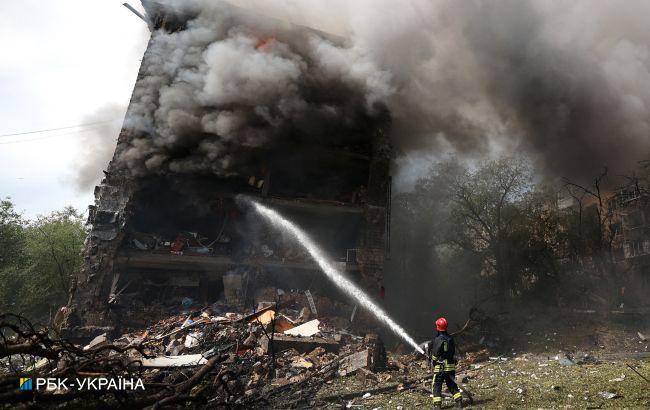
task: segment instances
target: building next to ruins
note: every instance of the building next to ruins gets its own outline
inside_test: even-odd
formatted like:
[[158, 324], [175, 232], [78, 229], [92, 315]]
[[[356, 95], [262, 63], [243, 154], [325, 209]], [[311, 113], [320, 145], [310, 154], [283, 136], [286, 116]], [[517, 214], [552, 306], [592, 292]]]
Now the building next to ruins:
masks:
[[628, 183], [617, 188], [611, 196], [608, 202], [608, 209], [612, 216], [615, 232], [614, 242], [616, 259], [620, 269], [636, 279], [631, 281], [636, 289], [622, 289], [622, 300], [626, 300], [625, 294], [636, 291], [646, 292], [650, 287], [650, 161], [640, 161], [638, 170]]
[[[157, 306], [177, 306], [187, 299], [203, 306], [222, 298], [235, 305], [249, 305], [257, 289], [269, 286], [285, 289], [310, 290], [312, 294], [339, 297], [303, 249], [266, 225], [237, 200], [239, 194], [251, 197], [275, 209], [298, 224], [322, 245], [338, 266], [377, 299], [382, 291], [383, 264], [387, 254], [390, 213], [390, 146], [387, 137], [388, 115], [383, 113], [363, 127], [356, 126], [341, 131], [346, 137], [313, 139], [291, 135], [272, 144], [246, 148], [246, 164], [237, 172], [221, 175], [203, 171], [189, 172], [162, 171], [136, 175], [120, 162], [120, 157], [135, 137], [142, 138], [141, 131], [125, 126], [120, 133], [116, 150], [100, 185], [95, 188], [95, 204], [91, 206], [88, 221], [90, 230], [84, 253], [84, 265], [76, 280], [70, 325], [101, 326], [132, 323], [141, 311]], [[184, 30], [188, 17], [171, 12], [157, 2], [143, 1], [151, 31], [177, 32]], [[288, 23], [266, 19], [266, 27], [282, 26], [271, 35], [280, 36]], [[150, 40], [135, 88], [144, 80], [148, 53], [152, 53]], [[303, 27], [293, 27], [291, 33], [297, 35], [314, 32]], [[134, 109], [133, 98], [126, 118]]]
[[640, 165], [638, 176], [628, 183], [616, 189], [608, 204], [610, 211], [616, 215], [617, 225], [617, 234], [620, 245], [619, 260], [634, 260], [641, 266], [650, 267], [650, 161], [642, 161]]

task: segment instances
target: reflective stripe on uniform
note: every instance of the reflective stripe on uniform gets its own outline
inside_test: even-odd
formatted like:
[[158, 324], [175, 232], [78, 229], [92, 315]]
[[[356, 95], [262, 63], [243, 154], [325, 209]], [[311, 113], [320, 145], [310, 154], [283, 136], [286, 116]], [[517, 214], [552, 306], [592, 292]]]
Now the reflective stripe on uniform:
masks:
[[433, 397], [433, 403], [438, 403], [442, 402], [442, 397]]
[[446, 358], [444, 361], [444, 371], [455, 371], [456, 367], [456, 364], [452, 362], [453, 363], [449, 363], [449, 362]]
[[458, 392], [453, 395], [454, 400], [457, 400], [462, 398], [462, 396], [461, 392]]

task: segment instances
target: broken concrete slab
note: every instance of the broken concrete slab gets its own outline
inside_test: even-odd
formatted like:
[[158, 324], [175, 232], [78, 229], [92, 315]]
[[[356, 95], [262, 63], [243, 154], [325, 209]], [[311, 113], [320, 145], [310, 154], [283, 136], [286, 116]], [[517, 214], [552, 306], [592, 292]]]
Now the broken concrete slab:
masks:
[[[323, 338], [317, 337], [299, 337], [275, 333], [273, 336], [273, 347], [275, 351], [283, 351], [292, 348], [301, 353], [307, 353], [313, 351], [316, 347], [321, 347], [328, 352], [337, 352], [340, 346], [337, 342]], [[259, 339], [260, 346], [266, 354], [269, 350], [270, 345], [268, 337], [264, 336]]]
[[207, 363], [207, 359], [201, 354], [189, 354], [191, 355], [171, 356], [163, 356], [152, 358], [143, 358], [141, 361], [143, 367], [154, 368], [181, 367], [188, 367], [202, 365]]
[[104, 333], [96, 337], [87, 345], [82, 349], [85, 351], [87, 351], [91, 349], [100, 347], [108, 344], [108, 340], [107, 333]]
[[371, 358], [370, 351], [369, 349], [365, 349], [342, 358], [339, 364], [339, 368], [338, 372], [339, 376], [345, 376], [353, 373], [358, 370], [369, 366]]
[[320, 332], [319, 326], [321, 322], [317, 319], [315, 319], [295, 327], [291, 329], [284, 332], [284, 334], [296, 336], [309, 337], [314, 335]]

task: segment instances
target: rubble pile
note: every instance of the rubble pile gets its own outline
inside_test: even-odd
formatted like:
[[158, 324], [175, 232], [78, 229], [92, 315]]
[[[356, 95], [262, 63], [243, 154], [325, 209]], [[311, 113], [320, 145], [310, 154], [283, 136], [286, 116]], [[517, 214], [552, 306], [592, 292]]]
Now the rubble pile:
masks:
[[288, 294], [271, 302], [259, 302], [253, 311], [234, 310], [223, 301], [204, 307], [178, 306], [178, 312], [143, 329], [123, 334], [103, 333], [95, 336], [90, 342], [74, 344], [54, 337], [45, 330], [38, 332], [23, 322], [9, 326], [10, 319], [3, 321], [3, 334], [10, 332], [12, 336], [4, 339], [1, 352], [6, 381], [17, 375], [21, 377], [105, 377], [136, 378], [142, 380], [143, 388], [123, 391], [85, 391], [39, 390], [37, 394], [22, 394], [13, 383], [1, 383], [0, 401], [9, 404], [30, 402], [34, 404], [55, 402], [62, 407], [121, 404], [131, 407], [142, 407], [189, 403], [198, 406], [248, 406], [276, 408], [304, 407], [314, 405], [316, 389], [331, 379], [361, 371], [371, 373], [383, 370], [387, 367], [387, 355], [382, 341], [377, 334], [357, 335], [335, 325], [343, 320], [326, 316], [316, 317], [307, 302], [300, 304]]

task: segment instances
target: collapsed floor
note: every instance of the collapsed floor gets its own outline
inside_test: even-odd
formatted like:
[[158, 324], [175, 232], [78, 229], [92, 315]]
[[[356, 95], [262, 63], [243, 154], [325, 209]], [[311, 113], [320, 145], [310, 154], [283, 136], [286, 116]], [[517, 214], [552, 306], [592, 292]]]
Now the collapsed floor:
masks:
[[[3, 376], [0, 380], [0, 403], [13, 407], [17, 405], [66, 408], [91, 407], [159, 408], [168, 406], [255, 408], [380, 408], [403, 409], [429, 406], [431, 373], [427, 360], [399, 344], [387, 353], [381, 338], [374, 334], [355, 334], [349, 318], [314, 314], [314, 308], [303, 295], [274, 290], [267, 293], [269, 301], [258, 303], [255, 311], [235, 310], [223, 301], [204, 307], [193, 305], [190, 300], [174, 309], [166, 319], [125, 334], [100, 334], [89, 342], [73, 343], [32, 328], [18, 317], [5, 315], [0, 318], [3, 340], [0, 349]], [[523, 314], [517, 318], [490, 317], [475, 310], [466, 325], [457, 331], [460, 363], [457, 378], [465, 392], [464, 403], [475, 408], [492, 407], [581, 407], [647, 408], [650, 404], [650, 353], [647, 327], [639, 329], [637, 321], [618, 323], [591, 316], [576, 316], [571, 319], [559, 312], [535, 316]], [[39, 377], [97, 378], [142, 378], [144, 390], [61, 390], [27, 392], [18, 390], [17, 375]]]

